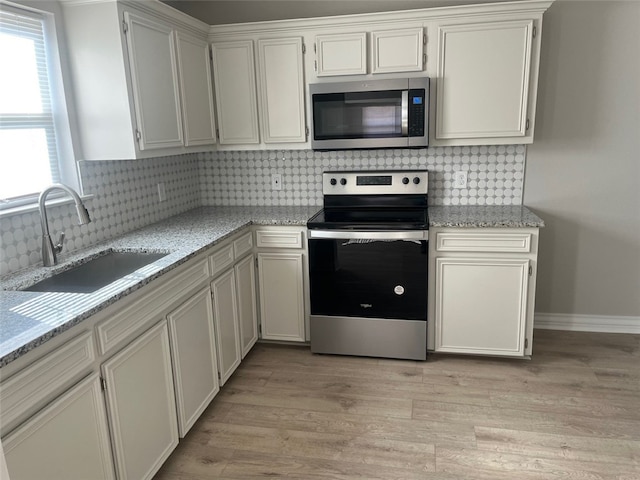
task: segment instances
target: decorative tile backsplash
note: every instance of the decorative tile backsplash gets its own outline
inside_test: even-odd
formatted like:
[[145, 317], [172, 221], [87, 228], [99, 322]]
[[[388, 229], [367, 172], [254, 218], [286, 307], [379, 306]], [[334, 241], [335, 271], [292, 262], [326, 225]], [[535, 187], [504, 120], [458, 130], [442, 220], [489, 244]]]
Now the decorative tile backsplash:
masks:
[[[78, 226], [74, 204], [48, 207], [50, 230], [54, 240], [63, 229], [66, 233], [65, 252], [78, 250], [201, 205], [268, 206], [310, 206], [322, 204], [321, 175], [325, 170], [357, 170], [426, 168], [430, 171], [429, 202], [433, 205], [520, 205], [522, 201], [526, 147], [519, 145], [505, 146], [435, 147], [427, 149], [404, 149], [316, 152], [309, 150], [233, 151], [205, 153], [127, 161], [81, 162], [80, 169], [85, 193], [95, 196], [86, 202], [92, 221], [89, 225]], [[41, 232], [38, 212], [0, 217], [0, 277], [41, 262]], [[453, 189], [453, 171], [466, 170], [468, 174], [468, 189]], [[271, 173], [280, 173], [282, 177], [282, 191], [271, 190]], [[157, 183], [165, 183], [166, 201], [159, 203]]]
[[[64, 205], [47, 207], [51, 237], [56, 242], [60, 232], [64, 231], [66, 235], [64, 250], [62, 254], [80, 249], [193, 208], [200, 205], [198, 186], [198, 161], [195, 154], [130, 161], [91, 162], [80, 162], [80, 168], [85, 194], [92, 194], [93, 198], [85, 202], [91, 218], [91, 224], [77, 226], [77, 214], [73, 203]], [[0, 217], [0, 276], [8, 274], [41, 262], [41, 229], [38, 211]], [[159, 203], [157, 183], [165, 183], [167, 201]]]
[[[402, 149], [317, 152], [309, 150], [208, 152], [199, 154], [199, 176], [201, 200], [203, 205], [228, 205], [237, 206], [260, 205], [290, 205], [301, 206], [322, 204], [322, 172], [329, 170], [426, 169], [430, 170], [429, 187], [429, 204], [435, 205], [521, 205], [522, 197], [526, 147], [521, 145], [505, 146], [439, 147], [424, 149]], [[468, 172], [468, 189], [453, 189], [453, 171], [464, 170]], [[271, 173], [282, 173], [282, 190], [276, 191], [271, 188]]]

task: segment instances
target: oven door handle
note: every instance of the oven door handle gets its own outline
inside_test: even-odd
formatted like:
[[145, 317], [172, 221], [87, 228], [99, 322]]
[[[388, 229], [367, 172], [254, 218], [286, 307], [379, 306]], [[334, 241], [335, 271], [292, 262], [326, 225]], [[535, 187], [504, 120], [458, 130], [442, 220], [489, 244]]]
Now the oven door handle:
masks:
[[341, 230], [308, 230], [308, 239], [355, 239], [378, 240], [407, 240], [411, 241], [420, 240], [428, 241], [428, 230], [402, 231], [363, 231]]

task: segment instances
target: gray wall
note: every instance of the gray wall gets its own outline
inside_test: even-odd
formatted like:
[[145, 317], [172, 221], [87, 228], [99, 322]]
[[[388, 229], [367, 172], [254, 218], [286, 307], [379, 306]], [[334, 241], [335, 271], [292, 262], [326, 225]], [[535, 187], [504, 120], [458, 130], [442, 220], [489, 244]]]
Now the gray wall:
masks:
[[530, 206], [545, 220], [547, 227], [541, 231], [539, 272], [536, 312], [605, 315], [640, 316], [640, 27], [640, 3], [632, 1], [560, 1], [553, 4], [544, 16], [537, 118], [534, 144], [528, 148], [524, 196], [524, 204]]

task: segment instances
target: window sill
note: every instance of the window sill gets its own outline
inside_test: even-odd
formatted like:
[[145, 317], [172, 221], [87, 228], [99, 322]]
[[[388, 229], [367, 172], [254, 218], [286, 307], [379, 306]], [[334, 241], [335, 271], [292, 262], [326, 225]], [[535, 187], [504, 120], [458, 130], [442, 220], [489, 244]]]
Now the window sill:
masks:
[[[26, 213], [37, 212], [39, 209], [38, 202], [17, 206], [4, 209], [0, 209], [0, 218], [9, 217]], [[74, 203], [74, 199], [68, 196], [63, 196], [65, 197], [51, 199], [46, 201], [46, 207], [58, 206]], [[80, 197], [83, 202], [94, 198], [93, 193], [88, 195], [81, 195]]]

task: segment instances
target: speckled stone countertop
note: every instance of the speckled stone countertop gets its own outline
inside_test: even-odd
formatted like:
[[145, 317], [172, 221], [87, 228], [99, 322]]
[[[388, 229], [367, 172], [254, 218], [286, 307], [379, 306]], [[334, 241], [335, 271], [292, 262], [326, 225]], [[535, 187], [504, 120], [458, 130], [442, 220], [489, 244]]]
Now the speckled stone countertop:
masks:
[[[103, 309], [216, 244], [252, 225], [306, 225], [306, 221], [318, 211], [321, 207], [201, 207], [68, 255], [61, 255], [57, 267], [32, 267], [2, 279], [0, 295], [0, 368], [57, 335], [69, 329]], [[167, 253], [165, 257], [92, 293], [64, 293], [15, 291], [109, 251], [139, 251]]]
[[[33, 267], [1, 279], [0, 296], [0, 368], [50, 339], [76, 325], [214, 245], [252, 225], [306, 225], [307, 220], [318, 211], [321, 207], [201, 207], [98, 244], [88, 249], [60, 256], [60, 264], [53, 268]], [[92, 293], [45, 293], [17, 291], [52, 275], [110, 251], [141, 251], [168, 254], [164, 257]], [[433, 206], [429, 210], [430, 227], [543, 227], [543, 221], [523, 206]]]
[[430, 227], [481, 227], [485, 228], [490, 227], [518, 228], [529, 227], [544, 227], [544, 221], [538, 217], [527, 208], [523, 206], [429, 206], [429, 223]]

